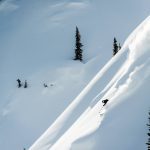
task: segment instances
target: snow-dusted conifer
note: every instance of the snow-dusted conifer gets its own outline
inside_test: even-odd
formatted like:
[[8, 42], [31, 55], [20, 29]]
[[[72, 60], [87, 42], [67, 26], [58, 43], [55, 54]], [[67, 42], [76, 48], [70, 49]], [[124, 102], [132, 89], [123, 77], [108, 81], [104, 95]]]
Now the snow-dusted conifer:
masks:
[[18, 82], [18, 87], [19, 89], [22, 85], [21, 80], [19, 79], [15, 80]]
[[147, 133], [148, 137], [148, 140], [146, 144], [147, 145], [147, 149], [150, 150], [150, 111], [149, 114], [149, 118], [148, 116], [149, 121], [147, 125], [148, 127], [149, 132]]
[[28, 84], [26, 80], [25, 81], [24, 88], [27, 88], [28, 86]]
[[82, 61], [83, 60], [82, 55], [83, 50], [81, 49], [83, 45], [81, 42], [81, 37], [78, 27], [76, 27], [76, 36], [75, 34], [76, 39], [75, 48], [76, 46], [75, 51], [75, 56], [74, 60], [78, 60]]
[[113, 56], [116, 55], [116, 54], [118, 51], [119, 50], [116, 38], [114, 38], [113, 49]]
[[121, 44], [119, 42], [118, 49], [119, 51], [121, 48]]

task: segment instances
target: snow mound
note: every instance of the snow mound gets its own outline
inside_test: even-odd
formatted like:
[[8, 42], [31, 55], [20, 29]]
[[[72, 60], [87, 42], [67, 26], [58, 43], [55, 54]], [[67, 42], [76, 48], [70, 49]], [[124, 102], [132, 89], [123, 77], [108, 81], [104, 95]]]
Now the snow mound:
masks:
[[[144, 149], [144, 140], [146, 141], [143, 133], [140, 138], [138, 136], [145, 127], [145, 123], [142, 127], [140, 120], [142, 120], [146, 111], [146, 109], [150, 104], [147, 99], [150, 95], [148, 91], [148, 86], [150, 82], [149, 78], [150, 76], [150, 16], [142, 23], [136, 29], [128, 38], [125, 42], [122, 48], [115, 57], [112, 58], [97, 74], [85, 88], [73, 101], [70, 105], [56, 120], [47, 130], [28, 150], [70, 150], [68, 149], [81, 150], [85, 149], [88, 150], [97, 150], [101, 149], [106, 150], [112, 149], [119, 150], [127, 150], [135, 149], [139, 150]], [[109, 100], [108, 104], [104, 107], [102, 107], [102, 100], [107, 98]], [[140, 124], [137, 124], [131, 120], [135, 120], [135, 113], [139, 117], [137, 121]], [[137, 125], [139, 130], [131, 130], [130, 127], [136, 126]], [[130, 136], [129, 140], [133, 140], [131, 143], [128, 139], [124, 144], [123, 141]], [[141, 99], [140, 93], [145, 96], [145, 100]], [[123, 132], [124, 137], [120, 138], [123, 129], [127, 133]], [[112, 127], [118, 128], [118, 131], [113, 131]], [[121, 126], [121, 128], [118, 121], [122, 121]], [[129, 117], [128, 113], [128, 109], [131, 114]], [[141, 113], [144, 108], [145, 111]], [[113, 117], [115, 120], [111, 121]], [[110, 138], [107, 137], [111, 134]], [[107, 128], [109, 126], [111, 130]], [[114, 134], [118, 132], [118, 135]], [[116, 137], [114, 140], [113, 136]], [[142, 143], [139, 142], [141, 139]], [[131, 112], [134, 111], [134, 114]]]

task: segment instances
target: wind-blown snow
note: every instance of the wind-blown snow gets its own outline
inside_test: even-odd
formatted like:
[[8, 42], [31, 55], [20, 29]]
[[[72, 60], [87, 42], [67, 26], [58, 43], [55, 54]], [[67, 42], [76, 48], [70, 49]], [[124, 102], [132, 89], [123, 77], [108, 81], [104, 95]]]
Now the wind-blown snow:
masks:
[[[146, 116], [144, 116], [148, 110], [150, 102], [147, 100], [150, 95], [148, 91], [148, 86], [150, 74], [150, 16], [129, 36], [119, 53], [108, 62], [92, 80], [87, 86], [77, 97], [70, 105], [58, 118], [50, 127], [33, 145], [29, 150], [57, 150], [61, 149], [66, 150], [72, 149], [77, 150], [88, 149], [95, 150], [102, 149], [106, 150], [113, 149], [117, 150], [136, 149], [138, 150], [145, 149], [146, 134], [144, 133]], [[105, 115], [102, 116], [100, 115], [102, 106], [101, 100], [106, 98], [109, 99], [109, 103], [107, 104], [106, 108], [102, 110]], [[132, 120], [136, 121], [136, 115], [139, 117], [136, 124]], [[88, 145], [89, 139], [95, 139], [90, 143]], [[112, 138], [105, 138], [105, 134]], [[117, 117], [118, 117], [117, 121], [112, 119]], [[117, 110], [121, 108], [123, 109], [120, 112]], [[129, 110], [130, 114], [127, 114]], [[107, 128], [109, 126], [111, 130]], [[115, 128], [119, 131], [114, 130]], [[119, 113], [123, 112], [124, 114]], [[119, 124], [119, 120], [121, 120]], [[141, 93], [143, 96], [142, 98]]]

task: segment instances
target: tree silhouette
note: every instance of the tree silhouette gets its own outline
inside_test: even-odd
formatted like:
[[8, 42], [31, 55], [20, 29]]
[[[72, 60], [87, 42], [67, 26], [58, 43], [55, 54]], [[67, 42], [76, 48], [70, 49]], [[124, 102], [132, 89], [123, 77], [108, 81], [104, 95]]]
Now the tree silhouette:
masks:
[[113, 47], [113, 56], [117, 54], [116, 53], [118, 52], [118, 46], [116, 38], [114, 38]]
[[18, 82], [18, 87], [19, 89], [22, 85], [21, 80], [19, 79], [15, 80]]
[[150, 111], [149, 114], [148, 120], [149, 120], [147, 125], [148, 127], [148, 131], [147, 136], [148, 134], [148, 140], [146, 144], [147, 145], [147, 149], [150, 150]]
[[118, 49], [119, 51], [121, 48], [121, 44], [119, 42]]
[[25, 81], [24, 88], [27, 88], [28, 86], [28, 84], [26, 80]]
[[45, 82], [43, 85], [46, 89], [48, 86]]
[[75, 37], [76, 39], [75, 48], [76, 46], [75, 51], [75, 56], [74, 60], [78, 60], [82, 61], [83, 60], [82, 55], [83, 50], [81, 49], [83, 46], [83, 44], [81, 42], [81, 37], [78, 27], [76, 27], [76, 33]]

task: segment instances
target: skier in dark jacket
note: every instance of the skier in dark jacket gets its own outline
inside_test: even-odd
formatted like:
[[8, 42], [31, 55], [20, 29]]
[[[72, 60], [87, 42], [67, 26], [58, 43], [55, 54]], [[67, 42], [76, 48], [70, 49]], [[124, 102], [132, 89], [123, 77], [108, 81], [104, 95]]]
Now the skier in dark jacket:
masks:
[[109, 100], [107, 99], [103, 100], [102, 99], [102, 103], [104, 103], [103, 106], [105, 106]]

